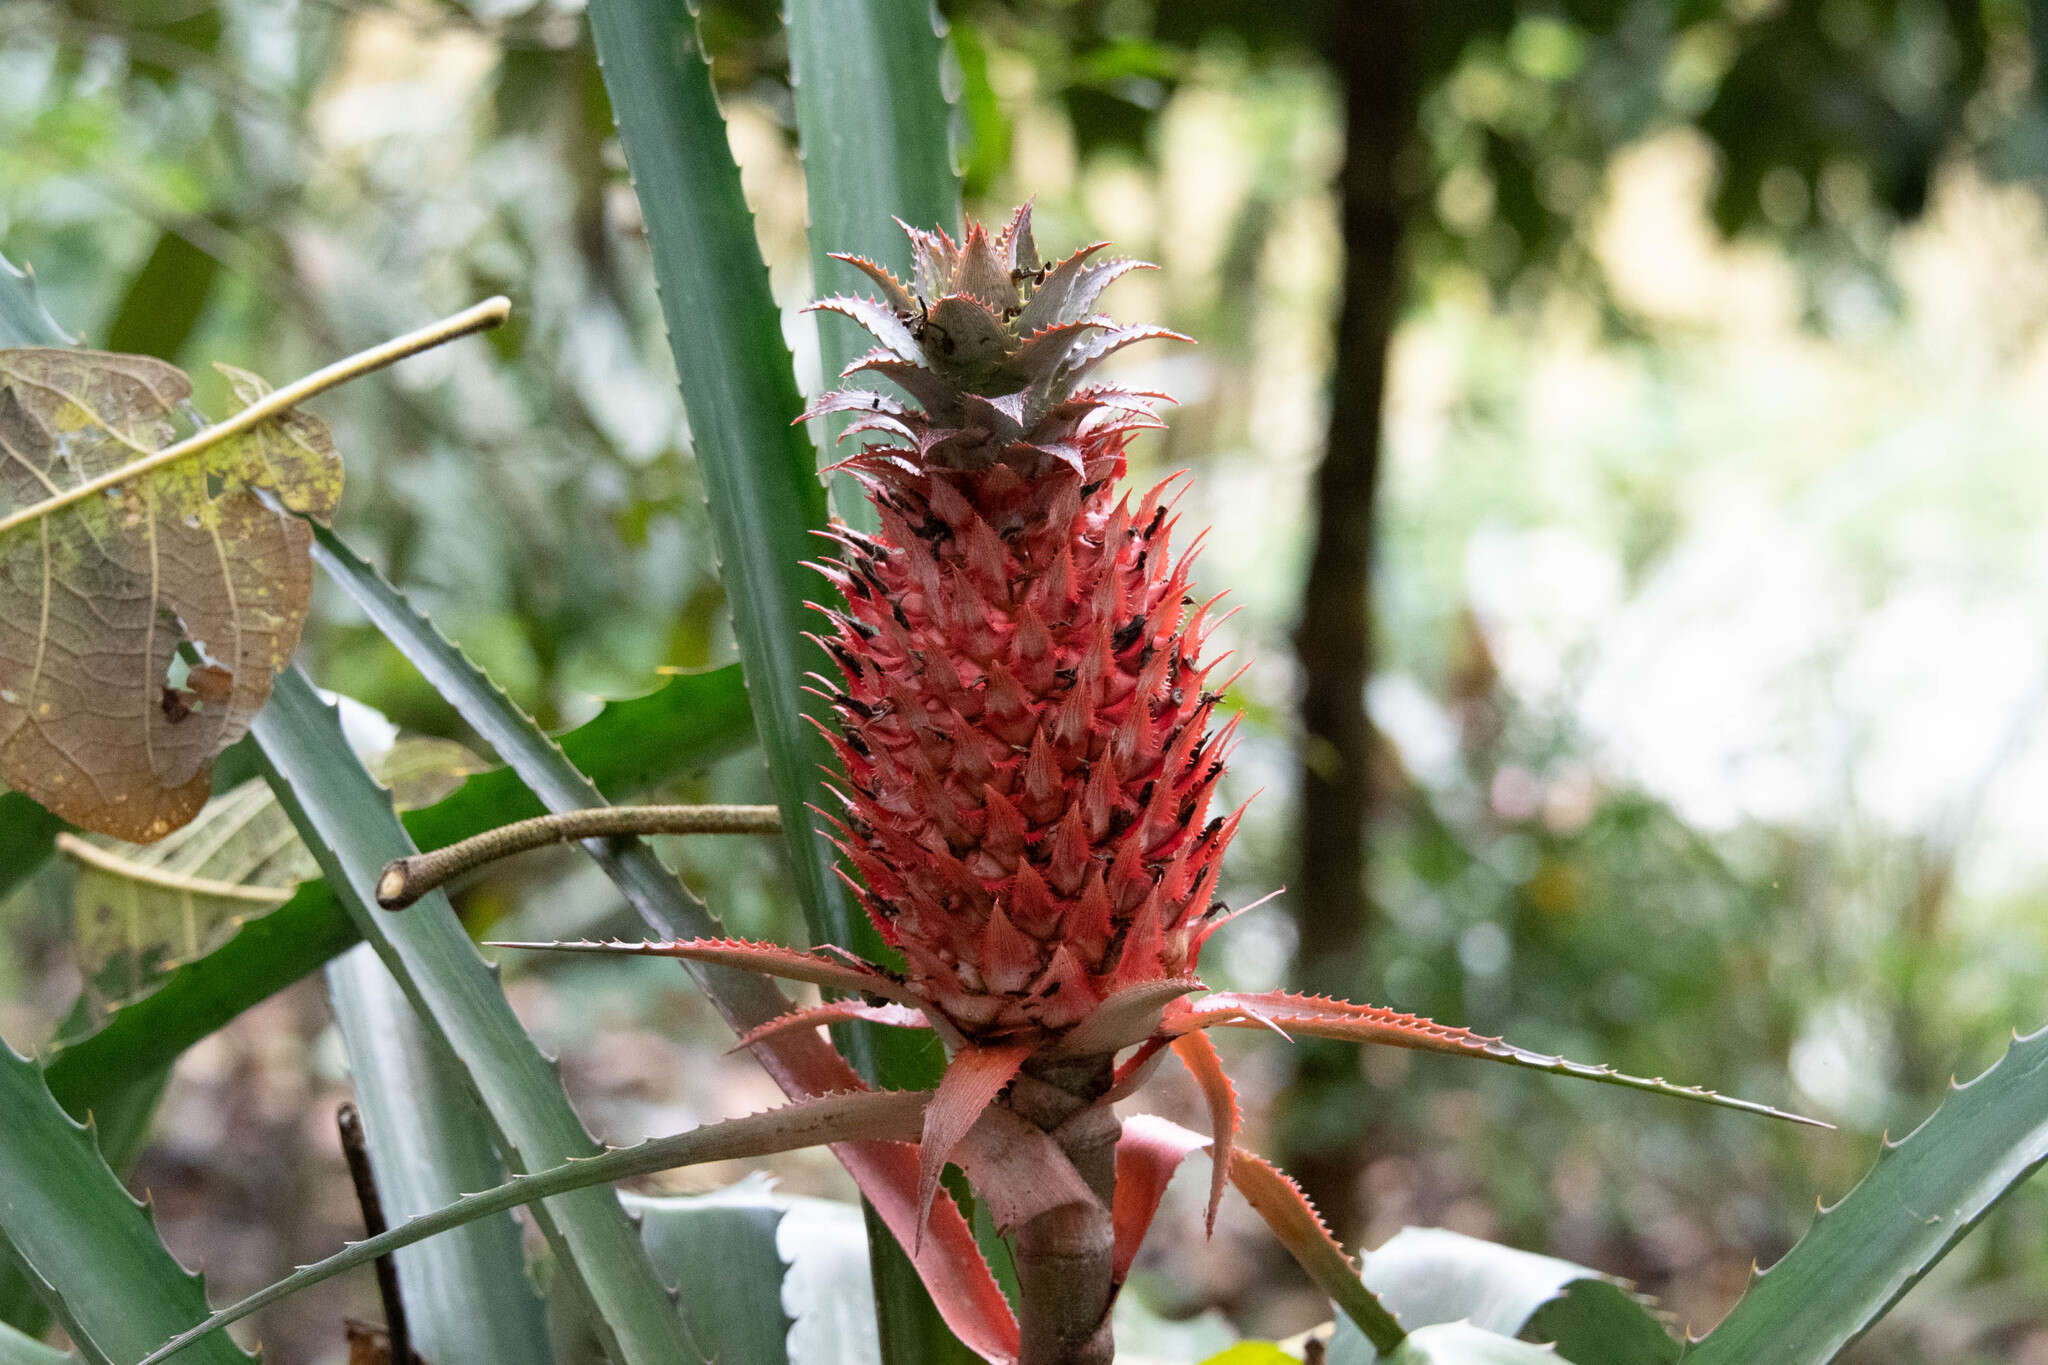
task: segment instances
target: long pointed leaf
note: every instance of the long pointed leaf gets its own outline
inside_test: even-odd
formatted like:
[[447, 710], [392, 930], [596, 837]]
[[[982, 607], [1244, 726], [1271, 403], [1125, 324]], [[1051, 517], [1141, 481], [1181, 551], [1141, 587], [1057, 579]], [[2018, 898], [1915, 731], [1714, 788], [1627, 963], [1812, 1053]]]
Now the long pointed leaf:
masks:
[[[461, 1069], [424, 1027], [390, 972], [367, 944], [331, 962], [326, 971], [330, 1000], [345, 1046], [383, 1213], [395, 1225], [505, 1179], [489, 1122], [470, 1093]], [[499, 1365], [552, 1365], [540, 1299], [526, 1275], [520, 1230], [510, 1214], [500, 1214], [396, 1255], [412, 1346], [428, 1362], [481, 1358]]]
[[[384, 959], [425, 1022], [460, 1063], [494, 1123], [510, 1159], [529, 1168], [551, 1166], [598, 1151], [564, 1096], [553, 1070], [521, 1028], [490, 969], [480, 960], [443, 894], [432, 894], [402, 917], [374, 909], [374, 886], [386, 862], [415, 852], [384, 790], [363, 770], [342, 733], [339, 718], [295, 668], [278, 675], [270, 701], [252, 728], [268, 778], [356, 926]], [[536, 1209], [536, 1217], [597, 1322], [608, 1353], [618, 1365], [661, 1365], [696, 1356], [677, 1315], [620, 1205], [609, 1190], [574, 1194]]]
[[[908, 280], [911, 264], [908, 238], [894, 225], [897, 218], [920, 228], [959, 229], [960, 193], [951, 150], [951, 112], [940, 82], [942, 42], [935, 26], [936, 11], [924, 0], [789, 0], [787, 13], [791, 68], [808, 197], [814, 294], [834, 294], [858, 277], [852, 268], [831, 258], [832, 252], [858, 255]], [[844, 318], [821, 314], [817, 318], [822, 373], [827, 388], [844, 367], [867, 349], [860, 328]], [[874, 513], [852, 480], [840, 479], [834, 492], [841, 517], [859, 528], [872, 529]], [[837, 415], [825, 427], [828, 451], [849, 419]]]
[[818, 775], [830, 753], [808, 718], [803, 677], [826, 663], [822, 652], [804, 637], [812, 618], [805, 604], [827, 587], [804, 563], [816, 554], [815, 532], [825, 525], [825, 496], [807, 436], [791, 425], [803, 410], [780, 322], [691, 11], [665, 0], [599, 0], [589, 9], [592, 32], [645, 222], [697, 460], [706, 482], [723, 577], [760, 733], [769, 761], [813, 940], [853, 946], [854, 921], [810, 807], [823, 801]]
[[153, 1365], [225, 1326], [305, 1288], [431, 1237], [496, 1213], [631, 1177], [690, 1165], [764, 1155], [838, 1141], [900, 1139], [917, 1133], [928, 1096], [915, 1092], [864, 1092], [820, 1097], [761, 1114], [734, 1119], [519, 1176], [491, 1190], [470, 1195], [310, 1265], [208, 1318], [204, 1323], [164, 1343], [137, 1364]]
[[1703, 1088], [1630, 1075], [1603, 1065], [1583, 1063], [1518, 1047], [1501, 1039], [1387, 1008], [1278, 992], [1218, 994], [1206, 998], [1168, 1023], [1169, 1031], [1180, 1033], [1215, 1026], [1248, 1028], [1476, 1057], [1509, 1065], [1608, 1084], [1784, 1120], [1812, 1127], [1831, 1129], [1832, 1124], [1756, 1102], [1726, 1096]]
[[[830, 595], [804, 562], [816, 553], [812, 534], [825, 524], [826, 501], [809, 436], [791, 425], [803, 408], [692, 12], [671, 0], [594, 0], [590, 24], [634, 187], [639, 196], [697, 460], [703, 472], [734, 625], [813, 943], [837, 943], [873, 958], [880, 938], [848, 902], [810, 808], [826, 801], [818, 778], [829, 753], [810, 720], [816, 710], [801, 681], [823, 658], [806, 636], [809, 600]], [[877, 1297], [888, 1358], [913, 1361], [930, 1315], [903, 1262], [871, 1223]], [[935, 1076], [940, 1055], [917, 1039], [854, 1022], [837, 1030], [858, 1070], [876, 1084], [923, 1085]], [[922, 94], [883, 87], [873, 97], [925, 107]], [[895, 149], [876, 146], [870, 154], [887, 163]], [[908, 1355], [895, 1347], [898, 1336], [909, 1337]]]
[[[147, 1209], [130, 1195], [103, 1160], [88, 1130], [62, 1111], [44, 1083], [40, 1068], [0, 1041], [0, 1252], [8, 1248], [29, 1280], [60, 1300], [49, 1305], [85, 1350], [122, 1361], [133, 1361], [156, 1343], [206, 1317], [207, 1307], [202, 1279], [185, 1271], [162, 1245]], [[193, 1360], [238, 1365], [251, 1359], [226, 1338], [218, 1338]]]
[[1757, 1279], [1721, 1324], [1685, 1359], [1689, 1365], [1744, 1365], [1769, 1359], [1775, 1365], [1817, 1365], [1832, 1360], [1890, 1308], [1997, 1203], [2048, 1161], [2048, 1028], [2014, 1041], [2003, 1058], [1973, 1080], [1953, 1090], [1936, 1112], [1897, 1144], [1885, 1142], [1875, 1166], [1840, 1202], [1822, 1211], [1800, 1243]]

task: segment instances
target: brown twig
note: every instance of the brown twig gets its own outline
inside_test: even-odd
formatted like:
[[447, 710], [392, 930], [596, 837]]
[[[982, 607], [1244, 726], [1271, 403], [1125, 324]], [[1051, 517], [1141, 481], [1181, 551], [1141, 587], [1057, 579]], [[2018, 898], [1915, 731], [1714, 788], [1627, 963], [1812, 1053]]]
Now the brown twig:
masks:
[[438, 850], [394, 860], [382, 871], [375, 890], [379, 906], [389, 910], [401, 910], [456, 877], [495, 860], [559, 843], [630, 835], [693, 834], [773, 834], [782, 831], [779, 809], [773, 806], [721, 805], [656, 805], [652, 806], [609, 806], [551, 814], [502, 826]]
[[[388, 1229], [370, 1160], [360, 1114], [354, 1103], [344, 1101], [337, 1109], [336, 1120], [343, 1151], [362, 1212], [367, 1237], [376, 1237]], [[414, 1361], [395, 1262], [391, 1256], [380, 1257], [373, 1263], [384, 1315], [390, 1360], [396, 1365], [410, 1365]]]

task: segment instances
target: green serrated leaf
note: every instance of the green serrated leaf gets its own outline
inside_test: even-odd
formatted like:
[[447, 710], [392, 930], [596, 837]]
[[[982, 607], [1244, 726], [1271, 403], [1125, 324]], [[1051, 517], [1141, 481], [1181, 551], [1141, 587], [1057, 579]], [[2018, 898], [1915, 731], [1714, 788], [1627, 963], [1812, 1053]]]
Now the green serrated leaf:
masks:
[[[327, 881], [364, 938], [374, 946], [430, 1029], [460, 1063], [512, 1160], [529, 1170], [597, 1154], [550, 1067], [518, 1024], [501, 990], [440, 892], [427, 897], [402, 916], [375, 910], [374, 885], [386, 862], [415, 852], [384, 790], [365, 771], [342, 733], [339, 718], [297, 670], [286, 670], [274, 686], [271, 700], [252, 728], [271, 786], [320, 861]], [[547, 1202], [535, 1212], [571, 1283], [579, 1286], [612, 1358], [622, 1365], [647, 1365], [699, 1358], [614, 1194], [594, 1189]]]
[[[395, 1225], [504, 1180], [493, 1131], [456, 1064], [427, 1030], [389, 971], [368, 945], [360, 945], [326, 967], [329, 996], [346, 1052], [385, 1221]], [[519, 1225], [506, 1211], [395, 1254], [412, 1346], [427, 1361], [487, 1360], [496, 1365], [552, 1365], [540, 1299], [525, 1274]]]
[[759, 730], [783, 815], [812, 940], [853, 946], [856, 920], [834, 875], [830, 848], [816, 832], [812, 805], [825, 801], [818, 775], [830, 752], [807, 716], [823, 707], [805, 696], [804, 676], [829, 662], [804, 635], [815, 619], [806, 604], [827, 587], [803, 562], [818, 554], [826, 508], [809, 441], [793, 424], [802, 408], [787, 348], [694, 19], [688, 8], [658, 0], [598, 0], [589, 11], [597, 51], [645, 222], [698, 464], [706, 481], [723, 577]]
[[[1493, 1332], [1534, 1342], [1556, 1342], [1560, 1356], [1576, 1365], [1668, 1365], [1679, 1358], [1680, 1346], [1622, 1284], [1581, 1265], [1442, 1230], [1406, 1227], [1363, 1260], [1362, 1279], [1408, 1328], [1464, 1320]], [[1331, 1342], [1330, 1365], [1365, 1365], [1375, 1359], [1369, 1344], [1348, 1321], [1339, 1320]]]
[[740, 1186], [703, 1195], [660, 1197], [623, 1195], [627, 1209], [641, 1221], [643, 1240], [664, 1277], [679, 1288], [679, 1306], [694, 1336], [717, 1361], [731, 1365], [791, 1365], [786, 1342], [792, 1323], [781, 1296], [786, 1265], [776, 1243], [785, 1210], [761, 1182], [745, 1182]]
[[1775, 1365], [1817, 1365], [1832, 1360], [1890, 1308], [1998, 1202], [2048, 1160], [2048, 1028], [2014, 1041], [2005, 1056], [1978, 1077], [1953, 1091], [1933, 1114], [1898, 1144], [1885, 1144], [1873, 1169], [1840, 1202], [1820, 1214], [1804, 1238], [1757, 1280], [1720, 1325], [1685, 1358], [1689, 1365], [1748, 1365], [1767, 1359]]
[[[825, 584], [802, 563], [816, 555], [827, 508], [809, 438], [791, 425], [802, 410], [789, 355], [693, 16], [687, 8], [660, 0], [594, 0], [589, 15], [602, 72], [643, 216], [699, 468], [706, 482], [724, 582], [811, 938], [874, 956], [880, 937], [847, 901], [811, 808], [827, 801], [818, 777], [830, 753], [810, 721], [821, 705], [804, 693], [804, 676], [827, 661], [803, 635], [814, 619], [806, 602], [828, 596]], [[953, 1352], [907, 1259], [871, 1217], [879, 1314], [892, 1360], [937, 1362]], [[941, 1058], [915, 1041], [885, 1040], [870, 1026], [850, 1024], [835, 1033], [861, 1074], [883, 1085], [917, 1085], [929, 1080]], [[930, 108], [923, 95], [912, 90], [909, 108]], [[870, 149], [885, 162], [890, 149]]]
[[[41, 1068], [0, 1044], [0, 1234], [21, 1271], [50, 1296], [50, 1306], [90, 1357], [93, 1351], [125, 1361], [135, 1360], [161, 1340], [204, 1319], [208, 1312], [202, 1279], [185, 1271], [161, 1244], [149, 1215], [106, 1166], [87, 1129], [65, 1114], [44, 1084]], [[215, 1337], [190, 1358], [193, 1365], [230, 1365], [251, 1360], [226, 1337]]]

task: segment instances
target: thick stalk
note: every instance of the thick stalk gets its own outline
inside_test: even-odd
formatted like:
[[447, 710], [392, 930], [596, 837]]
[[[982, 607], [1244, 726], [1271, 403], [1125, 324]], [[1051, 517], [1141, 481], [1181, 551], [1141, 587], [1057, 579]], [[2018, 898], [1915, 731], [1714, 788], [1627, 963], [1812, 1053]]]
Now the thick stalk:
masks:
[[[1315, 539], [1295, 644], [1304, 680], [1299, 894], [1286, 898], [1300, 926], [1294, 980], [1304, 989], [1351, 998], [1362, 986], [1368, 963], [1370, 908], [1366, 881], [1373, 739], [1364, 701], [1371, 660], [1370, 574], [1387, 358], [1400, 300], [1401, 246], [1410, 197], [1398, 182], [1402, 153], [1412, 140], [1417, 110], [1415, 0], [1386, 0], [1376, 4], [1340, 7], [1325, 47], [1345, 94], [1346, 151], [1340, 179], [1344, 254], [1343, 295], [1336, 331], [1326, 452], [1315, 479]], [[1363, 1161], [1359, 1108], [1363, 1102], [1354, 1047], [1325, 1043], [1298, 1048], [1292, 1093], [1275, 1108], [1295, 1117], [1280, 1134], [1284, 1161], [1342, 1237], [1354, 1236], [1362, 1223], [1356, 1188]]]
[[1106, 1055], [1061, 1061], [1028, 1063], [1004, 1101], [1013, 1111], [1053, 1137], [1097, 1198], [1094, 1207], [1062, 1206], [1027, 1221], [1014, 1230], [1021, 1338], [1019, 1365], [1111, 1365], [1115, 1353], [1109, 1313], [1116, 1293], [1113, 1281], [1114, 1236], [1110, 1214], [1115, 1185], [1115, 1150], [1121, 1125], [1102, 1097], [1109, 1090], [1113, 1058]]

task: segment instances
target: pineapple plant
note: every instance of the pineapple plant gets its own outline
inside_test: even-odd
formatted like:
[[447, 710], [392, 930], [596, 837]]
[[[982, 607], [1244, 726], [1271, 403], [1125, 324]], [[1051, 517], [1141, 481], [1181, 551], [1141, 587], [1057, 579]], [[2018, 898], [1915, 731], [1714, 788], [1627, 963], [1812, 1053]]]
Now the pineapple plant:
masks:
[[[851, 255], [880, 296], [831, 296], [813, 306], [856, 319], [879, 343], [841, 377], [880, 376], [906, 397], [850, 385], [822, 396], [805, 415], [854, 414], [844, 435], [868, 438], [839, 468], [858, 481], [879, 517], [874, 535], [835, 525], [836, 555], [815, 566], [839, 594], [816, 637], [838, 673], [812, 679], [840, 721], [826, 732], [841, 767], [829, 783], [839, 808], [821, 812], [852, 870], [847, 881], [902, 967], [862, 961], [835, 947], [806, 951], [740, 940], [505, 945], [667, 955], [809, 982], [844, 996], [787, 1012], [743, 1034], [795, 1094], [853, 1085], [850, 1070], [805, 1082], [774, 1048], [819, 1025], [853, 1019], [936, 1031], [950, 1054], [946, 1073], [921, 1111], [912, 1217], [890, 1220], [962, 1336], [989, 1357], [1042, 1365], [1094, 1365], [1114, 1358], [1108, 1313], [1175, 1164], [1202, 1145], [1214, 1156], [1209, 1221], [1232, 1181], [1325, 1287], [1345, 1258], [1290, 1180], [1236, 1145], [1238, 1104], [1206, 1029], [1246, 1028], [1456, 1053], [1791, 1118], [1764, 1106], [1549, 1056], [1390, 1009], [1292, 993], [1207, 993], [1195, 973], [1204, 941], [1236, 914], [1215, 898], [1221, 862], [1243, 812], [1213, 809], [1236, 723], [1215, 718], [1227, 683], [1208, 647], [1216, 603], [1192, 591], [1193, 543], [1175, 553], [1172, 480], [1133, 499], [1122, 486], [1131, 437], [1158, 422], [1163, 395], [1099, 381], [1094, 368], [1136, 341], [1182, 338], [1164, 328], [1117, 323], [1094, 309], [1105, 287], [1141, 264], [1086, 247], [1054, 263], [1039, 260], [1028, 203], [997, 230], [971, 223], [961, 239], [912, 227], [913, 280]], [[939, 1273], [926, 1231], [946, 1163], [958, 1160], [1014, 1239], [1020, 1286], [1017, 1320], [987, 1294], [985, 1267]], [[1212, 1112], [1210, 1140], [1155, 1120], [1121, 1124], [1110, 1105], [1139, 1087], [1169, 1050], [1192, 1072]], [[1384, 1309], [1335, 1293], [1376, 1339], [1400, 1340]]]

